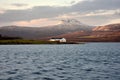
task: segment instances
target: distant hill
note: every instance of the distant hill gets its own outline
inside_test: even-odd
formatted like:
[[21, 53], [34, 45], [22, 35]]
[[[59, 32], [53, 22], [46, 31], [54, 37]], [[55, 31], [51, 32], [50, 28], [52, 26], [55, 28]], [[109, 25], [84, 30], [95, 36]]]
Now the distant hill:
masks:
[[67, 20], [62, 20], [61, 19], [60, 24], [52, 26], [38, 27], [31, 27], [15, 26], [8, 26], [0, 27], [0, 34], [7, 36], [11, 36], [15, 37], [13, 36], [17, 37], [15, 36], [21, 37], [27, 39], [39, 39], [47, 37], [60, 35], [73, 32], [78, 31], [88, 31], [92, 29], [92, 27], [81, 23], [77, 20], [73, 19], [65, 19]]
[[109, 24], [111, 25], [99, 26], [97, 28], [97, 26], [91, 30], [89, 31], [77, 31], [61, 35], [55, 37], [62, 37], [67, 38], [68, 41], [74, 41], [81, 42], [79, 41], [86, 42], [120, 42], [120, 24]]
[[6, 26], [0, 27], [0, 34], [4, 36], [15, 37], [20, 37], [24, 39], [37, 39], [48, 40], [53, 37], [63, 37], [67, 39], [67, 41], [84, 42], [120, 42], [120, 23], [116, 24], [111, 24], [103, 26], [92, 26], [86, 25], [75, 19], [64, 19], [63, 21], [62, 19], [58, 25], [51, 26], [39, 27], [31, 27], [15, 26]]
[[94, 28], [93, 31], [120, 31], [120, 23], [116, 24], [111, 24], [103, 26], [99, 26]]

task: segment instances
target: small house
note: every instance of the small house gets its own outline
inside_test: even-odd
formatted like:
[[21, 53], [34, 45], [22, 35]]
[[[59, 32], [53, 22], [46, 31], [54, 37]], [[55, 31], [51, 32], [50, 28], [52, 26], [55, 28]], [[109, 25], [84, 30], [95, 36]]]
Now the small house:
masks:
[[66, 39], [64, 38], [52, 38], [48, 41], [55, 41], [62, 42], [66, 42]]

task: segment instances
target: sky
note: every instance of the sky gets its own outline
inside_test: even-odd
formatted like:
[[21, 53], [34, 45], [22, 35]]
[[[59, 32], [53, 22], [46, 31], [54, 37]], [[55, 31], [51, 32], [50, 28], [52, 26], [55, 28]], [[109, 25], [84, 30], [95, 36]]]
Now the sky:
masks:
[[61, 19], [76, 19], [80, 21], [82, 23], [89, 25], [95, 25], [95, 26], [111, 24], [116, 23], [120, 23], [120, 0], [0, 0], [0, 26], [4, 26], [13, 25], [22, 26], [37, 27], [41, 27], [55, 25], [59, 24]]

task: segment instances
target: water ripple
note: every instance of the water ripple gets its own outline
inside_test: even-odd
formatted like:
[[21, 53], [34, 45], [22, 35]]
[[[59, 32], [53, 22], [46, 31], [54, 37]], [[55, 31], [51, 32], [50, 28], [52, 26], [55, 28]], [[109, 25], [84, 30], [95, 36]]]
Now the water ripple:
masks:
[[0, 48], [0, 80], [120, 80], [120, 43], [88, 43], [90, 44], [78, 45], [1, 45]]

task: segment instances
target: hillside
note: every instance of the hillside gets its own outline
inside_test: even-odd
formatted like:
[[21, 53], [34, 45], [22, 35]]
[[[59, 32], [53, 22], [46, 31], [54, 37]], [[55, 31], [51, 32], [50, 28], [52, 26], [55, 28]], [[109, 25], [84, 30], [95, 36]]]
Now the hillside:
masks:
[[81, 42], [120, 42], [120, 24], [111, 24], [109, 25], [103, 26], [99, 26], [94, 28], [90, 31], [78, 31], [65, 34], [57, 36], [55, 37], [63, 37], [67, 38], [68, 41], [73, 41], [77, 42], [75, 41], [79, 42], [83, 41]]
[[31, 27], [15, 26], [8, 26], [0, 27], [0, 34], [7, 36], [17, 37], [15, 36], [21, 37], [27, 39], [39, 39], [47, 37], [60, 35], [73, 32], [78, 31], [85, 30], [83, 31], [88, 31], [92, 29], [93, 28], [87, 25], [85, 25], [74, 19], [65, 19], [67, 20], [62, 20], [61, 19], [60, 24], [52, 26], [38, 27]]
[[120, 24], [111, 24], [103, 26], [95, 26], [97, 27], [90, 26], [83, 24], [80, 22], [74, 19], [64, 19], [66, 20], [62, 20], [61, 19], [60, 24], [52, 26], [38, 27], [31, 27], [15, 26], [8, 26], [0, 27], [0, 34], [4, 36], [15, 37], [20, 37], [24, 39], [35, 39], [48, 40], [53, 37], [63, 37], [67, 39], [67, 41], [80, 42], [120, 42]]
[[120, 23], [116, 24], [111, 24], [103, 26], [99, 26], [94, 28], [93, 31], [120, 31]]

